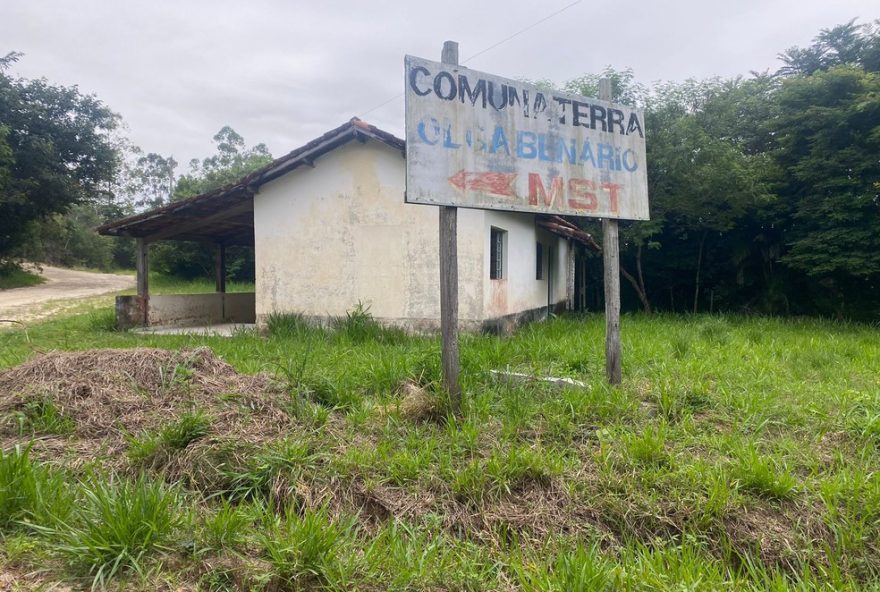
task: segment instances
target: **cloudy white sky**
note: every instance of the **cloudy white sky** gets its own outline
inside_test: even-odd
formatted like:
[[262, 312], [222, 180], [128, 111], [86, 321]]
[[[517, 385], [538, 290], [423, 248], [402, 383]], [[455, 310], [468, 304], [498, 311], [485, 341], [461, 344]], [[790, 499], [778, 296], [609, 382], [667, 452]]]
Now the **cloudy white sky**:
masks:
[[[94, 93], [125, 119], [131, 140], [145, 150], [173, 155], [180, 163], [212, 153], [211, 137], [224, 125], [231, 125], [251, 144], [264, 141], [278, 157], [355, 115], [402, 136], [403, 98], [368, 113], [364, 112], [403, 92], [403, 57], [406, 53], [437, 60], [444, 40], [457, 40], [462, 61], [571, 4], [575, 0], [451, 0], [439, 1], [271, 0], [4, 0], [0, 13], [0, 56], [12, 50], [26, 54], [13, 71], [24, 77], [39, 77]], [[704, 0], [604, 2], [584, 0], [467, 63], [468, 67], [510, 78], [548, 79], [560, 82], [612, 65], [617, 68], [631, 67], [641, 82], [736, 75], [780, 67], [775, 55], [792, 45], [806, 46], [820, 30], [856, 18], [865, 23], [880, 17], [877, 0]]]

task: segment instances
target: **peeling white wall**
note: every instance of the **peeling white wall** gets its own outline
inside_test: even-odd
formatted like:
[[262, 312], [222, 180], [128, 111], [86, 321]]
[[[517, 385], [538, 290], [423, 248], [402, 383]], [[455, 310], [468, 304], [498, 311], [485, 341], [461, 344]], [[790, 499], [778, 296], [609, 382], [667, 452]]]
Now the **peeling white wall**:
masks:
[[[313, 168], [303, 166], [261, 187], [255, 198], [256, 313], [259, 324], [272, 312], [294, 312], [316, 317], [343, 316], [360, 302], [368, 306], [375, 319], [416, 328], [436, 328], [439, 323], [439, 248], [438, 207], [404, 203], [405, 162], [400, 152], [371, 139], [365, 145], [353, 141], [317, 159]], [[535, 227], [534, 215], [466, 209], [458, 209], [459, 317], [463, 327], [477, 327], [481, 321], [547, 306], [547, 280], [535, 280], [535, 245], [537, 235], [545, 243], [545, 258], [551, 244], [557, 245], [553, 289], [554, 303], [565, 299], [566, 241]], [[489, 281], [490, 227], [494, 225], [509, 232], [508, 278]]]
[[[439, 319], [439, 267], [438, 208], [404, 203], [405, 163], [400, 153], [372, 139], [365, 144], [352, 142], [317, 159], [314, 168], [302, 167], [262, 187], [255, 198], [256, 313], [261, 323], [270, 312], [296, 312], [316, 316], [341, 316], [362, 302], [376, 318], [391, 323], [433, 327]], [[460, 317], [464, 322], [482, 319], [482, 283], [468, 280], [468, 273], [481, 274], [482, 246], [469, 239], [460, 240], [459, 255], [460, 277]], [[459, 211], [459, 235], [469, 238], [482, 227], [482, 211]]]
[[[484, 263], [486, 271], [482, 280], [484, 287], [484, 302], [486, 318], [497, 318], [558, 303], [566, 299], [566, 283], [568, 244], [566, 240], [536, 226], [534, 215], [486, 210], [484, 236]], [[501, 279], [490, 279], [488, 270], [490, 265], [490, 234], [492, 226], [507, 232], [505, 263], [505, 277]], [[539, 240], [543, 245], [543, 279], [536, 280], [536, 251]], [[548, 260], [551, 246], [555, 249], [552, 268], [548, 270]]]

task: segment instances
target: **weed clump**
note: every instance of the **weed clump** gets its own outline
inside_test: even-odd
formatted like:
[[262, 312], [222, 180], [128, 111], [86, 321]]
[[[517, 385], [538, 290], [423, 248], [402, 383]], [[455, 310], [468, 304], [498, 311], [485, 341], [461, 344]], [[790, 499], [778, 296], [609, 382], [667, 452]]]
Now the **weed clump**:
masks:
[[407, 338], [407, 334], [403, 329], [383, 326], [375, 319], [370, 311], [370, 305], [359, 302], [343, 317], [335, 317], [331, 322], [332, 328], [338, 333], [344, 336], [352, 342], [358, 344], [369, 342], [374, 342], [388, 344], [395, 344], [405, 342]]
[[797, 490], [797, 479], [785, 468], [778, 468], [771, 459], [761, 456], [753, 447], [749, 447], [739, 453], [734, 469], [734, 476], [740, 488], [761, 497], [778, 500], [787, 500], [792, 498]]
[[354, 525], [353, 521], [339, 522], [331, 520], [325, 507], [315, 510], [306, 510], [301, 516], [291, 511], [280, 517], [269, 516], [269, 524], [259, 539], [265, 555], [271, 566], [274, 590], [333, 589], [337, 579], [345, 573], [341, 550], [352, 536]]
[[451, 481], [451, 489], [464, 501], [479, 504], [486, 499], [496, 499], [523, 489], [531, 485], [542, 487], [549, 485], [553, 477], [561, 473], [562, 468], [559, 460], [552, 455], [545, 455], [529, 447], [515, 446], [504, 452], [496, 450], [486, 459], [473, 461], [453, 475]]
[[640, 433], [626, 434], [624, 441], [630, 458], [638, 464], [657, 467], [661, 467], [669, 464], [669, 456], [666, 450], [666, 438], [667, 430], [665, 425], [661, 424], [656, 427], [649, 427]]
[[145, 575], [146, 560], [153, 551], [169, 550], [168, 544], [174, 530], [180, 523], [179, 501], [177, 492], [161, 484], [141, 476], [133, 481], [117, 481], [94, 478], [82, 485], [79, 497], [69, 520], [54, 522], [37, 528], [53, 540], [53, 548], [71, 564], [94, 578], [93, 588], [102, 587], [119, 572], [129, 568], [141, 576]]
[[172, 423], [158, 431], [146, 432], [139, 437], [130, 439], [128, 454], [133, 462], [145, 464], [156, 464], [173, 453], [184, 449], [191, 443], [207, 435], [211, 425], [211, 418], [201, 411], [186, 412]]
[[30, 455], [30, 446], [26, 447], [17, 446], [6, 452], [0, 449], [0, 533], [5, 534], [27, 523], [41, 523], [49, 519], [63, 519], [68, 515], [72, 501], [65, 487], [65, 482], [61, 475], [52, 472], [45, 466], [32, 462]]
[[270, 337], [285, 339], [294, 338], [298, 338], [320, 330], [308, 322], [304, 315], [296, 313], [285, 313], [271, 312], [266, 319], [266, 329]]
[[28, 402], [12, 415], [18, 427], [19, 435], [24, 436], [35, 434], [52, 434], [64, 436], [73, 433], [75, 429], [75, 422], [63, 413], [61, 409], [49, 398], [39, 398]]
[[544, 591], [590, 591], [599, 592], [614, 589], [615, 580], [614, 565], [609, 559], [603, 557], [597, 546], [589, 547], [579, 546], [571, 552], [559, 552], [549, 565], [543, 565], [532, 563], [515, 563], [513, 567], [519, 583], [525, 590]]
[[223, 483], [215, 487], [215, 494], [231, 501], [271, 501], [276, 507], [284, 507], [296, 500], [296, 487], [302, 475], [311, 472], [317, 462], [317, 455], [310, 441], [295, 439], [285, 439], [256, 452], [239, 464], [222, 466]]

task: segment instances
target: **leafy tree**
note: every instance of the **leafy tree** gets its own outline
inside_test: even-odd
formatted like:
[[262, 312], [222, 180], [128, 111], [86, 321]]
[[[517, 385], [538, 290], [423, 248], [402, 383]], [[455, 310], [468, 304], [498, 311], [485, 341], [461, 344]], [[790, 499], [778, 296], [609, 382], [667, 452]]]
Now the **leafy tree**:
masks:
[[93, 203], [74, 204], [65, 214], [55, 214], [40, 222], [29, 225], [25, 240], [16, 250], [16, 254], [28, 260], [69, 267], [79, 266], [107, 270], [117, 266], [115, 261], [116, 249], [121, 244], [117, 239], [98, 235], [93, 229], [105, 221], [101, 211], [103, 206]]
[[815, 39], [812, 45], [806, 48], [793, 47], [778, 55], [780, 60], [785, 64], [777, 73], [787, 76], [807, 76], [839, 66], [856, 66], [868, 71], [880, 71], [880, 21], [870, 24], [857, 25], [854, 19], [847, 23], [828, 29], [823, 29]]
[[563, 91], [587, 97], [597, 97], [599, 93], [599, 80], [606, 78], [611, 81], [611, 89], [612, 101], [633, 107], [643, 107], [646, 102], [649, 92], [647, 87], [635, 80], [635, 75], [632, 69], [617, 70], [610, 65], [605, 67], [600, 74], [586, 74], [578, 78], [569, 81], [563, 85]]
[[[822, 282], [826, 289], [838, 294], [838, 304], [842, 306], [844, 292], [871, 290], [880, 282], [880, 160], [880, 74], [842, 65], [807, 77], [790, 78], [783, 83], [778, 96], [780, 115], [775, 125], [779, 146], [776, 156], [785, 173], [781, 190], [787, 206], [783, 212], [788, 249], [781, 259], [788, 266]], [[838, 314], [846, 314], [845, 310], [838, 308]]]
[[[656, 213], [651, 221], [630, 224], [625, 222], [620, 226], [623, 258], [632, 260], [634, 272], [630, 271], [626, 262], [622, 260], [621, 272], [636, 292], [644, 311], [649, 314], [652, 310], [644, 279], [642, 253], [644, 246], [655, 248], [658, 244], [651, 240], [662, 228], [662, 220], [658, 220]], [[649, 97], [649, 89], [635, 80], [635, 75], [631, 69], [617, 70], [607, 65], [600, 74], [588, 74], [569, 81], [563, 87], [564, 91], [588, 97], [598, 96], [600, 79], [607, 78], [611, 83], [611, 101], [635, 107], [644, 107]], [[581, 225], [593, 233], [598, 235], [601, 231], [601, 225], [594, 221], [580, 220]]]
[[201, 194], [238, 180], [249, 173], [270, 163], [273, 159], [265, 144], [261, 143], [247, 149], [243, 137], [228, 126], [224, 126], [213, 138], [217, 153], [202, 160], [194, 159], [190, 161], [191, 173], [180, 178], [174, 193], [174, 198], [179, 199]]
[[175, 171], [178, 163], [172, 156], [164, 157], [156, 153], [151, 152], [144, 155], [142, 153], [131, 166], [128, 172], [129, 180], [127, 191], [132, 197], [133, 204], [137, 207], [145, 207], [150, 208], [162, 206], [170, 202], [173, 198], [177, 182]]
[[119, 117], [93, 96], [81, 94], [77, 88], [51, 85], [45, 79], [29, 80], [14, 78], [5, 72], [21, 55], [11, 53], [0, 59], [0, 178], [0, 258], [8, 258], [13, 250], [23, 239], [30, 223], [67, 210], [74, 204], [85, 202], [107, 193], [117, 168], [118, 154], [111, 135], [118, 126]]

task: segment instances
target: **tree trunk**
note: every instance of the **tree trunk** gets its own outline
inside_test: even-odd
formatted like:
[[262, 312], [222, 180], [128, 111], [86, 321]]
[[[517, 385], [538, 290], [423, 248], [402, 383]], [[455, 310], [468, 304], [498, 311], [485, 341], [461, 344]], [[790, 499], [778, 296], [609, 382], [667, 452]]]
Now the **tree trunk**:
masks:
[[637, 279], [622, 266], [620, 268], [622, 274], [629, 282], [637, 293], [643, 307], [643, 311], [647, 314], [651, 314], [652, 310], [651, 309], [650, 303], [642, 286], [640, 286]]
[[652, 314], [652, 308], [649, 300], [647, 296], [645, 285], [642, 272], [642, 263], [641, 261], [642, 247], [640, 244], [637, 248], [636, 260], [637, 274], [635, 277], [621, 265], [620, 268], [621, 272], [630, 283], [638, 295], [644, 311], [648, 315]]
[[637, 278], [641, 289], [641, 293], [644, 297], [642, 303], [646, 314], [652, 314], [652, 308], [650, 302], [647, 297], [646, 289], [642, 269], [642, 246], [640, 243], [637, 248], [636, 264], [637, 266]]
[[708, 231], [704, 231], [700, 242], [695, 281], [695, 287], [693, 313], [696, 314], [698, 311], [699, 293], [700, 283], [700, 276], [703, 254], [705, 241], [708, 233]]

